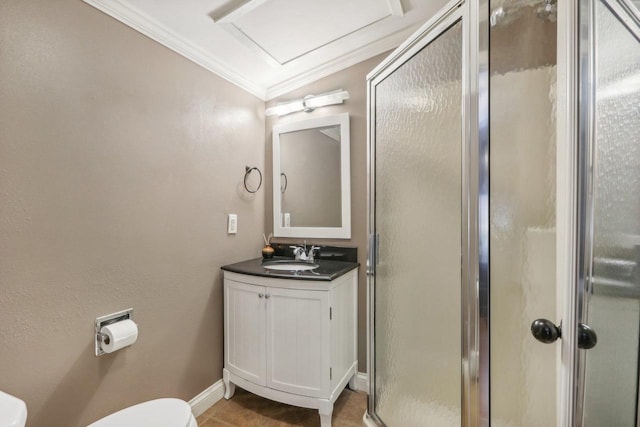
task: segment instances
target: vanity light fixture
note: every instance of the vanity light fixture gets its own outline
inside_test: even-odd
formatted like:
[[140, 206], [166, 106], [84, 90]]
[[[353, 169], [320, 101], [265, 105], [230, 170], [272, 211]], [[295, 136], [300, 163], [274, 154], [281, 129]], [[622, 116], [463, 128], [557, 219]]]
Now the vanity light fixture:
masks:
[[265, 110], [265, 115], [268, 116], [278, 115], [280, 116], [300, 111], [311, 112], [316, 108], [330, 105], [341, 104], [344, 100], [349, 99], [349, 92], [345, 90], [340, 89], [338, 90], [318, 95], [309, 95], [301, 99], [279, 104]]

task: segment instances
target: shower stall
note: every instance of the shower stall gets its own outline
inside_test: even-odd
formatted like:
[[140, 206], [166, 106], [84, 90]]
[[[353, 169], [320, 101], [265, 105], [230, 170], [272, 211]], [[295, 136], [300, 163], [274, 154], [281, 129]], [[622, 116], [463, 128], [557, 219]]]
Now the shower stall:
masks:
[[405, 426], [490, 426], [499, 427], [552, 426], [637, 426], [640, 313], [640, 11], [631, 0], [454, 0], [368, 75], [369, 171], [369, 404], [366, 419], [370, 425]]

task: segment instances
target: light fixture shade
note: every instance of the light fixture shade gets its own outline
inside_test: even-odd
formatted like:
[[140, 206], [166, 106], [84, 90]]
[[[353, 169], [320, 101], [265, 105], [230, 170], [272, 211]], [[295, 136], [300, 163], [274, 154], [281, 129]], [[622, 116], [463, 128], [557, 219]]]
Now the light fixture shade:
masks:
[[338, 104], [349, 98], [349, 92], [341, 89], [315, 96], [311, 95], [299, 100], [292, 101], [280, 104], [265, 110], [265, 115], [268, 116], [278, 115], [280, 116], [303, 110], [309, 111], [313, 111], [313, 109], [324, 106]]
[[280, 115], [284, 115], [292, 113], [297, 111], [301, 111], [305, 109], [302, 99], [294, 101], [276, 105], [276, 106], [269, 108], [264, 111], [266, 116]]
[[312, 97], [305, 100], [305, 105], [309, 108], [316, 108], [329, 105], [339, 104], [343, 102], [344, 100], [349, 99], [349, 91], [338, 90], [338, 91], [331, 92]]

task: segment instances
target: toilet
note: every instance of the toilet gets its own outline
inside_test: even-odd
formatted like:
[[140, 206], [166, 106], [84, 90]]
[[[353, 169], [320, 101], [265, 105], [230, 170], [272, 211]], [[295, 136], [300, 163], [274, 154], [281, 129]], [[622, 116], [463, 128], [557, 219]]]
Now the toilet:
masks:
[[[87, 427], [197, 427], [197, 423], [191, 411], [189, 404], [182, 400], [171, 398], [164, 398], [141, 403], [121, 410], [91, 424]], [[25, 427], [27, 416], [27, 409], [25, 404], [22, 400], [0, 391], [0, 427]]]
[[15, 397], [0, 391], [0, 426], [5, 427], [25, 427], [27, 416], [27, 411], [26, 404], [21, 400]]
[[129, 407], [107, 416], [91, 424], [86, 427], [197, 427], [197, 423], [191, 411], [191, 407], [183, 400], [172, 398], [164, 398], [145, 402]]

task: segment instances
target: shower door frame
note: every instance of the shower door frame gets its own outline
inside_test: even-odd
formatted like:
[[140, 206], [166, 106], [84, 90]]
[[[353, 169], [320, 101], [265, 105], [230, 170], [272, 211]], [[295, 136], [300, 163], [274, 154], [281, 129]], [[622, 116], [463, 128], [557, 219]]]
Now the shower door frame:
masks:
[[[557, 82], [564, 96], [559, 98], [559, 110], [565, 113], [558, 116], [558, 148], [559, 164], [565, 167], [565, 173], [558, 175], [558, 198], [558, 203], [563, 202], [563, 206], [558, 209], [558, 232], [566, 228], [566, 232], [558, 238], [558, 283], [566, 283], [564, 294], [564, 318], [568, 320], [567, 327], [563, 329], [561, 389], [561, 402], [569, 403], [561, 406], [558, 425], [566, 427], [581, 427], [583, 423], [585, 387], [586, 354], [577, 347], [577, 325], [588, 322], [588, 305], [591, 292], [589, 283], [592, 272], [593, 234], [595, 202], [594, 193], [596, 126], [596, 73], [595, 2], [602, 2], [636, 38], [640, 40], [640, 15], [635, 7], [627, 0], [573, 0], [559, 3], [558, 12], [558, 75], [567, 78]], [[563, 151], [560, 147], [562, 141], [567, 141]], [[566, 258], [561, 264], [563, 251]]]
[[461, 425], [467, 427], [486, 427], [490, 426], [489, 371], [489, 180], [489, 76], [488, 72], [489, 26], [489, 0], [452, 0], [446, 6], [399, 47], [367, 76], [368, 175], [368, 201], [369, 211], [367, 227], [369, 231], [367, 277], [368, 302], [367, 307], [368, 325], [367, 329], [368, 343], [367, 361], [369, 380], [369, 393], [367, 417], [379, 425], [385, 425], [375, 412], [375, 273], [379, 245], [375, 228], [375, 121], [375, 86], [458, 21], [462, 22], [462, 120], [461, 151], [462, 178], [461, 201], [462, 213], [461, 304], [461, 380]]
[[[463, 229], [463, 270], [462, 391], [462, 426], [490, 426], [488, 301], [489, 297], [488, 185], [489, 125], [488, 27], [489, 0], [462, 0], [450, 2], [444, 10], [425, 25], [368, 76], [368, 175], [369, 230], [368, 285], [368, 370], [370, 382], [368, 416], [380, 423], [375, 414], [375, 338], [373, 334], [375, 323], [375, 271], [377, 248], [374, 225], [374, 202], [372, 190], [375, 186], [372, 164], [375, 154], [375, 120], [373, 79], [395, 62], [407, 57], [407, 53], [426, 32], [432, 31], [455, 8], [460, 8], [463, 21], [463, 71], [463, 118], [463, 159], [463, 211], [468, 213], [468, 222]], [[589, 17], [580, 6], [580, 0], [558, 1], [558, 68], [557, 163], [557, 271], [558, 318], [563, 319], [562, 337], [557, 369], [557, 387], [558, 397], [557, 426], [562, 427], [579, 426], [580, 418], [577, 414], [582, 408], [584, 362], [577, 346], [577, 327], [584, 309], [586, 252], [584, 247], [590, 237], [588, 228], [590, 203], [587, 190], [590, 177], [590, 153], [593, 135], [593, 82]], [[625, 0], [606, 1], [622, 8], [629, 5]], [[478, 363], [470, 367], [476, 351]], [[486, 322], [486, 330], [480, 328], [481, 322]], [[473, 387], [475, 381], [480, 387]]]
[[581, 221], [578, 214], [578, 198], [581, 193], [578, 180], [578, 138], [579, 134], [578, 115], [580, 81], [579, 76], [580, 62], [579, 47], [579, 0], [558, 1], [557, 32], [557, 115], [556, 162], [557, 166], [556, 199], [556, 227], [557, 231], [556, 248], [556, 296], [558, 303], [558, 318], [562, 320], [562, 337], [559, 350], [556, 381], [557, 399], [557, 427], [573, 427], [578, 384], [577, 365], [578, 350], [577, 345], [577, 323], [578, 279], [579, 275], [578, 260], [579, 238]]

